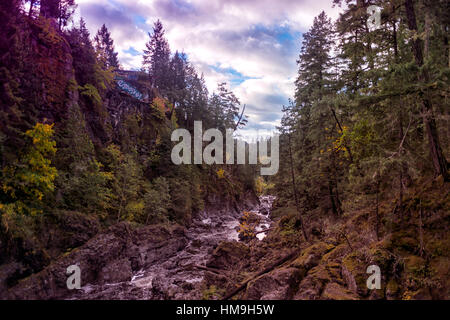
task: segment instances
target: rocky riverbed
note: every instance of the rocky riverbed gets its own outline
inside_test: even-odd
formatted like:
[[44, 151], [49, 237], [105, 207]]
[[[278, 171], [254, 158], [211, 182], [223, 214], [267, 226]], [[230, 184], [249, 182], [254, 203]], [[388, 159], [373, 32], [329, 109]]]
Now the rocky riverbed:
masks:
[[[249, 197], [238, 206], [218, 205], [210, 207], [196, 215], [188, 228], [176, 226], [147, 226], [134, 229], [122, 222], [99, 234], [82, 246], [65, 255], [39, 273], [25, 279], [9, 290], [5, 298], [46, 299], [202, 299], [206, 272], [214, 272], [214, 261], [220, 260], [215, 250], [222, 241], [235, 242], [239, 241], [238, 233], [240, 217], [245, 210], [259, 217], [256, 232], [268, 229], [271, 224], [269, 215], [274, 196], [262, 196], [258, 199]], [[66, 284], [67, 279], [66, 270], [69, 265], [79, 265], [81, 272], [81, 289], [68, 290]], [[263, 239], [266, 233], [262, 232], [257, 234], [258, 239]]]

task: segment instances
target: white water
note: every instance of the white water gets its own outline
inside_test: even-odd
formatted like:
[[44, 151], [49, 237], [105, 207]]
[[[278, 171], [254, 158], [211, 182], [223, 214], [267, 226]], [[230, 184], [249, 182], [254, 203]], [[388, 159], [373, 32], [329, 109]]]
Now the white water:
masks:
[[[201, 285], [204, 278], [205, 271], [191, 266], [205, 266], [214, 248], [222, 241], [239, 241], [238, 233], [240, 213], [223, 210], [217, 210], [208, 212], [201, 212], [194, 220], [186, 235], [189, 240], [187, 246], [167, 259], [158, 261], [144, 269], [137, 271], [129, 282], [115, 283], [103, 285], [95, 285], [87, 284], [82, 289], [83, 295], [77, 298], [86, 299], [194, 299], [201, 299]], [[255, 231], [261, 231], [270, 228], [272, 222], [269, 217], [270, 210], [275, 197], [271, 196], [261, 196], [259, 204], [250, 210], [259, 217], [259, 223]], [[263, 240], [266, 235], [265, 231], [256, 235], [259, 240]]]

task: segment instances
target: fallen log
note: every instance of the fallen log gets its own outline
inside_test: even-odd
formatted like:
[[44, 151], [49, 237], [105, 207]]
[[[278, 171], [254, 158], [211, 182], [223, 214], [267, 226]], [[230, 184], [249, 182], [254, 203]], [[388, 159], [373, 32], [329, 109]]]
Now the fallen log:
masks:
[[231, 298], [244, 289], [250, 281], [251, 281], [266, 273], [270, 272], [278, 266], [288, 261], [293, 258], [298, 256], [298, 255], [302, 251], [298, 250], [294, 250], [294, 251], [284, 257], [283, 257], [279, 259], [273, 264], [259, 272], [255, 275], [249, 279], [245, 281], [240, 285], [229, 293], [224, 296], [222, 300], [227, 300]]

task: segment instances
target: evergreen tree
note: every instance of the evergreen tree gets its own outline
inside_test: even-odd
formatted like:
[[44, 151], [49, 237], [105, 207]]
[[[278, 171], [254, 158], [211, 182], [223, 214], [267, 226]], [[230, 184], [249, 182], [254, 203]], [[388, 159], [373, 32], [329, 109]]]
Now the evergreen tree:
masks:
[[61, 0], [59, 3], [58, 21], [59, 29], [61, 30], [67, 26], [72, 17], [75, 12], [77, 5], [74, 0]]
[[152, 86], [160, 90], [160, 92], [165, 96], [170, 89], [170, 50], [168, 42], [165, 36], [165, 30], [159, 18], [154, 25], [152, 34], [149, 33], [150, 40], [146, 44], [146, 49], [144, 52], [143, 66], [149, 73]]
[[[217, 92], [214, 92], [210, 100], [210, 112], [214, 119], [214, 123], [213, 127], [219, 128], [224, 131], [229, 128], [234, 128], [239, 116], [240, 102], [233, 92], [227, 89], [227, 83], [219, 83], [218, 85]], [[244, 124], [246, 121], [244, 118]]]
[[118, 69], [119, 67], [118, 55], [114, 49], [114, 42], [105, 24], [104, 23], [98, 31], [94, 39], [95, 48], [99, 61], [103, 64], [105, 68], [109, 68]]
[[83, 86], [89, 83], [94, 85], [95, 81], [94, 70], [96, 62], [95, 50], [90, 39], [90, 35], [83, 18], [81, 18], [79, 22], [79, 27], [71, 29], [68, 34], [68, 41], [71, 46], [76, 79], [79, 85]]

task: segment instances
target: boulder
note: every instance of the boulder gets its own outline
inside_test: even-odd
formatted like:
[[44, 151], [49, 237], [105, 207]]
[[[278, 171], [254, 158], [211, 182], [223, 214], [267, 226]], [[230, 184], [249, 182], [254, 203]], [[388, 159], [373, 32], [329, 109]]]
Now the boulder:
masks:
[[250, 281], [247, 286], [247, 289], [244, 295], [244, 299], [255, 300], [282, 300], [291, 299], [301, 279], [301, 272], [296, 268], [279, 268], [254, 280]]
[[332, 282], [332, 283], [327, 284], [322, 294], [322, 299], [329, 300], [357, 300], [357, 296], [352, 292], [344, 287], [336, 283]]
[[320, 242], [311, 246], [304, 250], [301, 254], [291, 265], [293, 267], [302, 269], [306, 271], [318, 265], [322, 258], [327, 252], [331, 251], [334, 247], [333, 245], [322, 242]]
[[130, 281], [132, 276], [132, 271], [130, 262], [128, 258], [124, 258], [109, 262], [106, 266], [102, 268], [99, 274], [99, 281], [102, 283], [110, 283], [108, 284], [126, 281]]
[[[176, 228], [171, 230], [163, 226], [147, 226], [134, 229], [128, 223], [119, 223], [100, 233], [83, 245], [64, 255], [40, 272], [20, 281], [17, 285], [11, 288], [6, 292], [0, 292], [0, 298], [7, 299], [62, 299], [78, 293], [68, 290], [66, 283], [68, 276], [66, 272], [68, 266], [79, 265], [81, 272], [81, 285], [94, 284], [98, 285], [116, 283], [131, 280], [132, 271], [141, 268], [147, 263], [163, 263], [166, 259], [186, 246], [187, 241], [184, 237], [183, 229]], [[109, 298], [110, 294], [106, 292], [102, 297]]]
[[213, 252], [211, 258], [207, 261], [206, 266], [212, 268], [223, 269], [228, 270], [237, 269], [237, 264], [239, 264], [242, 260], [246, 259], [250, 251], [250, 250], [245, 244], [235, 241], [229, 241], [225, 242], [221, 242]]

